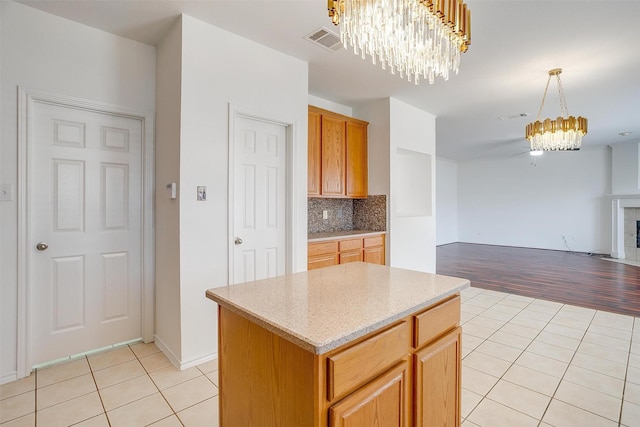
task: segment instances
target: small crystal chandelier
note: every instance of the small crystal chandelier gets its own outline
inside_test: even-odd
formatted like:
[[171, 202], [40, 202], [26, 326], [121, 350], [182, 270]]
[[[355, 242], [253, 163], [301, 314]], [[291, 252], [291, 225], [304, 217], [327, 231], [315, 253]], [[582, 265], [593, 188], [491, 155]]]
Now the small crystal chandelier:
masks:
[[[587, 134], [587, 119], [583, 117], [568, 116], [568, 109], [560, 78], [560, 74], [563, 69], [557, 68], [549, 71], [549, 76], [536, 121], [527, 125], [526, 130], [526, 139], [530, 142], [532, 151], [556, 151], [579, 150], [581, 146], [582, 137]], [[561, 116], [553, 120], [547, 117], [544, 121], [540, 121], [540, 117], [545, 100], [550, 81], [552, 76], [556, 76], [559, 95], [561, 112]]]
[[420, 78], [426, 79], [433, 85], [436, 74], [447, 81], [450, 71], [458, 73], [460, 54], [466, 52], [471, 42], [471, 25], [470, 12], [463, 0], [328, 0], [329, 15], [335, 25], [342, 24], [340, 30], [341, 41], [345, 47], [352, 46], [355, 54], [369, 55], [375, 65], [378, 60], [384, 69], [389, 66], [392, 74], [397, 73], [418, 85]]

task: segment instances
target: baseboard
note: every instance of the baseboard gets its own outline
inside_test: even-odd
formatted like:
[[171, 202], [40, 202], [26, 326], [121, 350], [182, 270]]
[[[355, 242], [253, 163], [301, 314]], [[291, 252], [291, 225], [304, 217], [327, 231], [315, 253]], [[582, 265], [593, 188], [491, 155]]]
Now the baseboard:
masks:
[[169, 349], [163, 341], [156, 335], [155, 337], [155, 343], [157, 347], [161, 350], [174, 366], [180, 370], [184, 370], [210, 361], [218, 358], [218, 354], [215, 353], [186, 361], [182, 361], [171, 351]]
[[3, 374], [0, 378], [0, 384], [4, 384], [15, 381], [18, 379], [17, 375], [17, 371], [13, 371], [13, 372], [7, 374]]
[[217, 359], [218, 355], [217, 353], [214, 353], [209, 355], [190, 360], [192, 361], [183, 362], [180, 367], [181, 370], [186, 369], [208, 362], [212, 360]]
[[156, 335], [154, 335], [154, 341], [156, 345], [176, 368], [181, 369], [180, 366], [181, 364], [178, 357], [174, 354], [162, 340]]

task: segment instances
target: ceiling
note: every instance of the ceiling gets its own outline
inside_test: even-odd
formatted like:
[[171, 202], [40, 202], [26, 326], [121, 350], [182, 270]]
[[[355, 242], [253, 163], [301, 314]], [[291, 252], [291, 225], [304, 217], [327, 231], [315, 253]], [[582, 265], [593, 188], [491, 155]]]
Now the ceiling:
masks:
[[[306, 35], [323, 26], [337, 32], [327, 16], [326, 0], [275, 1], [271, 0], [194, 1], [162, 0], [19, 0], [19, 2], [105, 31], [155, 46], [183, 13], [308, 62], [310, 94], [349, 106], [375, 99], [394, 97], [437, 116], [437, 155], [456, 160], [516, 156], [528, 150], [524, 134], [525, 124], [536, 119], [550, 68], [563, 68], [561, 77], [570, 115], [588, 117], [590, 131], [583, 141], [583, 150], [593, 147], [640, 140], [640, 0], [614, 1], [466, 0], [472, 12], [472, 43], [468, 52], [462, 55], [459, 75], [451, 75], [447, 82], [438, 77], [433, 85], [423, 81], [417, 86], [346, 50], [332, 52], [305, 40]], [[552, 81], [542, 114], [543, 118], [560, 116], [557, 91]], [[619, 136], [620, 132], [633, 132], [627, 136]], [[568, 155], [561, 153], [549, 153], [545, 155]]]

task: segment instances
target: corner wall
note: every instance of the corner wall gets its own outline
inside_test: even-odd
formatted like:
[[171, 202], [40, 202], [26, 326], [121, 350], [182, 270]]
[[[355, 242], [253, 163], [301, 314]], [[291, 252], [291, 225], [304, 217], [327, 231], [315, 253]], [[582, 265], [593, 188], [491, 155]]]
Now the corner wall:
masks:
[[[179, 254], [179, 282], [167, 283], [159, 290], [158, 298], [170, 303], [169, 311], [181, 313], [179, 331], [168, 324], [162, 326], [159, 320], [157, 334], [166, 343], [177, 343], [178, 348], [167, 348], [177, 357], [179, 366], [188, 367], [214, 357], [217, 352], [217, 308], [215, 303], [205, 297], [206, 289], [228, 285], [228, 249], [229, 245], [228, 190], [229, 104], [260, 116], [293, 124], [293, 150], [291, 154], [294, 167], [290, 177], [294, 187], [293, 206], [286, 224], [293, 224], [293, 272], [307, 270], [307, 135], [308, 65], [304, 62], [183, 14], [181, 21], [181, 70], [179, 94], [180, 113], [179, 134], [179, 164], [172, 172], [179, 175], [179, 239], [171, 243]], [[196, 201], [196, 186], [207, 185], [207, 202]], [[167, 252], [163, 257], [157, 257], [158, 264], [175, 262]], [[170, 95], [158, 92], [158, 100]], [[180, 298], [170, 300], [176, 291]]]
[[0, 310], [1, 314], [0, 337], [0, 381], [5, 382], [15, 378], [17, 366], [17, 233], [17, 87], [38, 90], [113, 104], [144, 111], [153, 111], [155, 107], [155, 48], [92, 28], [10, 1], [0, 1], [1, 13], [1, 86], [0, 183], [13, 185], [13, 201], [0, 202], [0, 269], [2, 273], [0, 287]]
[[439, 157], [436, 160], [436, 245], [441, 245], [451, 243], [458, 242], [458, 163], [455, 161]]

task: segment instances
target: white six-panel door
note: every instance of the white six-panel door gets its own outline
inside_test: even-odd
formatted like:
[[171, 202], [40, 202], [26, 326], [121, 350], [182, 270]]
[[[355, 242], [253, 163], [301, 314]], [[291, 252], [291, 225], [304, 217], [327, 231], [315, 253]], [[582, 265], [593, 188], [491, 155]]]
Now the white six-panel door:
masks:
[[234, 124], [234, 154], [233, 193], [234, 207], [233, 282], [238, 283], [286, 274], [286, 170], [287, 160], [286, 127], [278, 124], [240, 116], [236, 116]]
[[31, 297], [31, 359], [32, 365], [142, 337], [141, 311], [142, 283], [141, 253], [142, 249], [142, 121], [132, 118], [52, 104], [34, 102], [30, 113], [28, 177], [29, 276]]

